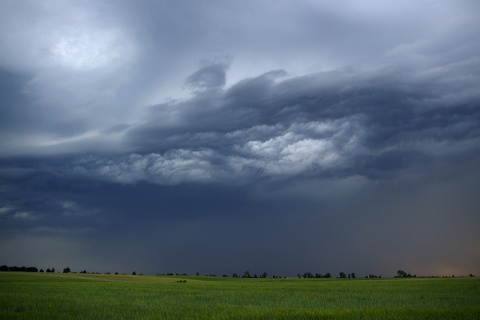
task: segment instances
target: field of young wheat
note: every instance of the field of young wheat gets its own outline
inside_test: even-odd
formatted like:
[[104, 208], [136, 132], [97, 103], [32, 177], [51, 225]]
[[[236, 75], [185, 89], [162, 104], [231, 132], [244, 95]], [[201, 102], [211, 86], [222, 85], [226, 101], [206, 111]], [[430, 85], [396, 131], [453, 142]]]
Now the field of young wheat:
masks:
[[390, 279], [254, 279], [185, 276], [153, 276], [35, 273], [0, 272], [0, 319], [410, 319], [480, 319], [480, 278]]

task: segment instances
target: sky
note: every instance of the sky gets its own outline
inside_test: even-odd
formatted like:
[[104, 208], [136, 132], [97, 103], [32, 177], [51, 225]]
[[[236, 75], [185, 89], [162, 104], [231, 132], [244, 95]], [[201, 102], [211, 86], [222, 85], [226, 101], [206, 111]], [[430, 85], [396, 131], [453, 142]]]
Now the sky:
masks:
[[457, 275], [480, 274], [480, 46], [480, 2], [473, 0], [338, 1], [310, 0], [286, 1], [126, 0], [64, 1], [0, 0], [0, 264], [81, 271], [157, 274], [167, 273], [234, 274], [250, 273], [289, 276], [306, 272], [319, 273], [394, 276], [399, 269], [418, 275]]

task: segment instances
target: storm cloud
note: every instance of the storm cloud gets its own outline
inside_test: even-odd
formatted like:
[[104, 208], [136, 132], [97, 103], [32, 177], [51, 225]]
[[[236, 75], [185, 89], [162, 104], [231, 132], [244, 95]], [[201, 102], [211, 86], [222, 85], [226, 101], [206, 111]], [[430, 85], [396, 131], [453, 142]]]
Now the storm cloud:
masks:
[[400, 268], [411, 273], [441, 275], [478, 273], [480, 269], [479, 201], [475, 191], [480, 187], [480, 48], [477, 42], [479, 5], [474, 1], [410, 2], [395, 5], [377, 1], [331, 3], [320, 1], [283, 2], [247, 1], [241, 5], [228, 2], [176, 1], [57, 2], [7, 1], [1, 2], [0, 104], [0, 258], [4, 264], [106, 271], [157, 273], [175, 272], [231, 274], [245, 272], [293, 275], [299, 272], [351, 272], [392, 276]]

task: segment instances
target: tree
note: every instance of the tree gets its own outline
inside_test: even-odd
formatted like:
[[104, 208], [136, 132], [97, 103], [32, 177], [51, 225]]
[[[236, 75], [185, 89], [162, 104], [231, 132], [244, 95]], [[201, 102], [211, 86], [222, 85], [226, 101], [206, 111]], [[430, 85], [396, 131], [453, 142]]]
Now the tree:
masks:
[[136, 272], [134, 271], [133, 270], [132, 275], [136, 275]]
[[71, 271], [69, 267], [63, 269], [63, 273], [70, 273]]
[[339, 275], [340, 278], [346, 278], [346, 274], [344, 272], [340, 272]]
[[398, 270], [397, 272], [397, 276], [400, 277], [407, 277], [407, 273], [406, 272], [402, 270]]
[[399, 278], [405, 278], [416, 277], [416, 275], [414, 275], [407, 273], [406, 272], [402, 270], [398, 270], [397, 272], [397, 276], [394, 277]]
[[241, 277], [244, 278], [251, 278], [250, 272], [248, 270], [246, 271], [245, 271], [243, 276]]

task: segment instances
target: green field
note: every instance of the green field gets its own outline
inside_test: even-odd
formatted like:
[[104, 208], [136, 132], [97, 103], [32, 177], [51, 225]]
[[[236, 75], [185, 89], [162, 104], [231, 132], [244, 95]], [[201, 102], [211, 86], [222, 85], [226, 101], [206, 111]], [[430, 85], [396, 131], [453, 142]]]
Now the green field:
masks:
[[28, 273], [0, 272], [0, 319], [480, 319], [480, 278], [394, 279], [250, 279], [206, 277], [145, 276]]

